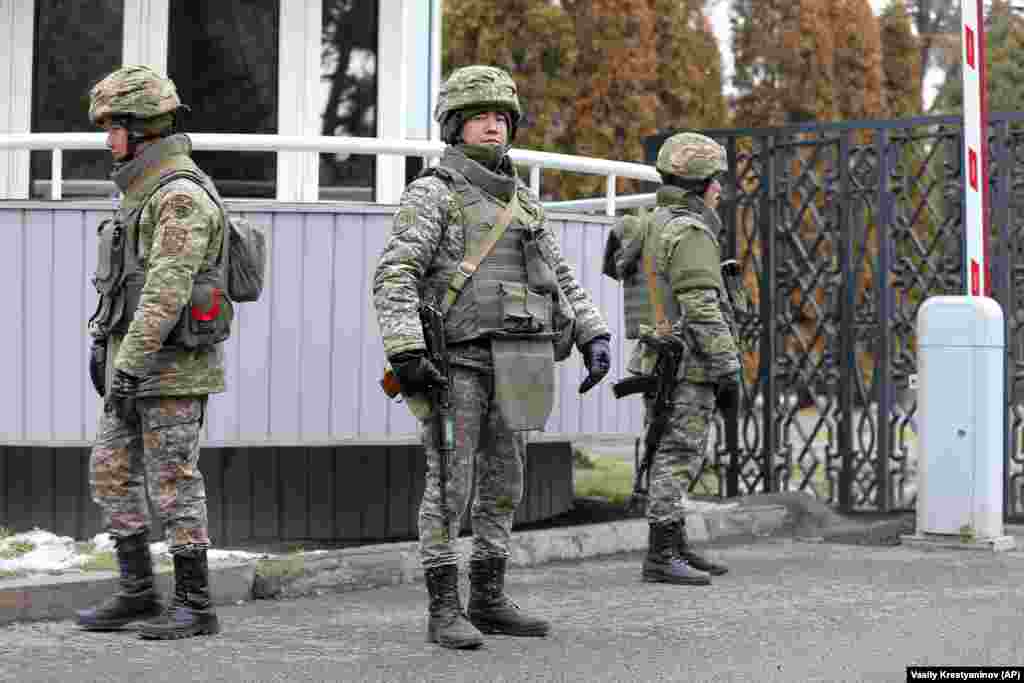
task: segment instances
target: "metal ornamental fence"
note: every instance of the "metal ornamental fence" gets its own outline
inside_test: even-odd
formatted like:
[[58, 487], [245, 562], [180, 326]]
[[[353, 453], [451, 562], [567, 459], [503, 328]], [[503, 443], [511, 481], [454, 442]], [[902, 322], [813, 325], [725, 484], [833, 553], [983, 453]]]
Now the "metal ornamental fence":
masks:
[[[705, 131], [726, 145], [733, 174], [723, 207], [723, 251], [739, 260], [754, 307], [738, 321], [747, 368], [739, 423], [716, 426], [716, 446], [691, 480], [691, 492], [727, 496], [798, 489], [847, 510], [891, 511], [912, 508], [917, 494], [916, 374], [916, 315], [919, 307], [928, 296], [963, 293], [962, 123], [957, 116], [900, 120], [797, 126], [775, 129]], [[1024, 361], [1020, 330], [1024, 317], [1015, 292], [1024, 280], [1024, 260], [1019, 259], [1024, 221], [1020, 189], [1024, 181], [1024, 112], [990, 116], [992, 295], [1003, 307], [1007, 330], [1007, 373], [1004, 510], [1008, 520], [1024, 519], [1021, 389]], [[648, 139], [649, 161], [665, 136]]]

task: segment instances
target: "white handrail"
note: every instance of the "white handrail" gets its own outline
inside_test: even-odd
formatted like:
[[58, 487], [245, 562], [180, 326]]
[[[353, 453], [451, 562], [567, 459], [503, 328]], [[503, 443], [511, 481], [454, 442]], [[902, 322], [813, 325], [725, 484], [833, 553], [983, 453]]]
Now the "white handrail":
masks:
[[[427, 159], [438, 157], [443, 153], [444, 144], [436, 141], [335, 136], [306, 136], [216, 133], [189, 133], [193, 149], [205, 151], [261, 151], [270, 152], [295, 151], [365, 155], [388, 154], [423, 157]], [[513, 148], [509, 154], [514, 163], [530, 167], [530, 184], [537, 190], [540, 186], [540, 169], [547, 169], [605, 176], [607, 181], [604, 203], [608, 216], [615, 213], [615, 177], [621, 177], [660, 183], [660, 177], [653, 167], [641, 164]], [[61, 150], [106, 149], [106, 136], [102, 133], [26, 133], [0, 135], [0, 149], [37, 150], [54, 150], [51, 198], [61, 199]]]

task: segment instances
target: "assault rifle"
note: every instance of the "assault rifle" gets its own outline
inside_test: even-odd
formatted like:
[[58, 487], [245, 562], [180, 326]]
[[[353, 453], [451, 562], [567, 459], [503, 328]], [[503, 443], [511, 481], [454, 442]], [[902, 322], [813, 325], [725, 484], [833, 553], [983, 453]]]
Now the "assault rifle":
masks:
[[450, 524], [450, 516], [447, 502], [448, 464], [455, 451], [454, 416], [452, 405], [452, 374], [447, 352], [444, 328], [444, 317], [438, 309], [428, 304], [420, 305], [419, 314], [426, 345], [426, 358], [445, 376], [445, 381], [430, 388], [430, 398], [434, 411], [435, 429], [437, 436], [436, 446], [439, 456], [440, 510], [445, 531], [445, 540], [449, 540]]
[[646, 335], [640, 340], [656, 350], [657, 358], [652, 374], [630, 377], [613, 384], [613, 393], [617, 399], [640, 393], [652, 399], [651, 411], [644, 439], [644, 451], [642, 459], [636, 454], [634, 485], [630, 503], [630, 510], [641, 512], [645, 511], [649, 490], [649, 481], [651, 464], [668, 424], [671, 413], [673, 393], [677, 383], [677, 377], [686, 352], [685, 341], [674, 335], [655, 336]]

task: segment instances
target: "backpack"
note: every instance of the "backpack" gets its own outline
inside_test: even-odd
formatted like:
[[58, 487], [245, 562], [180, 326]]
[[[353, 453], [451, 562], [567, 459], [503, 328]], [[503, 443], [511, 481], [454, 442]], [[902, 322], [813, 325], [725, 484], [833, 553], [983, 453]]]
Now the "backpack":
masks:
[[191, 180], [202, 187], [221, 210], [225, 233], [220, 259], [223, 269], [224, 287], [230, 300], [239, 303], [256, 302], [262, 294], [266, 265], [266, 239], [264, 229], [254, 225], [241, 216], [231, 217], [210, 178], [183, 169], [169, 174], [161, 180], [150, 196], [154, 196], [160, 189], [174, 180], [184, 178]]

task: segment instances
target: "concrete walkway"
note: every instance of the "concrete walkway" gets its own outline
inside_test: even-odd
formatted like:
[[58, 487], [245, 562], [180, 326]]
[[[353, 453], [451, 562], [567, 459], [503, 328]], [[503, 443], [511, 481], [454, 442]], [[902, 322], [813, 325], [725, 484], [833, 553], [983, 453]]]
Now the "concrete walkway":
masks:
[[165, 643], [139, 641], [134, 632], [85, 633], [67, 621], [0, 626], [1, 681], [488, 681], [904, 681], [908, 665], [1020, 665], [1024, 559], [1023, 553], [987, 554], [814, 543], [774, 538], [714, 549], [732, 570], [705, 589], [640, 583], [638, 553], [584, 561], [559, 562], [511, 571], [507, 589], [521, 607], [545, 615], [555, 625], [548, 639], [524, 639], [490, 636], [481, 651], [455, 653], [424, 642], [426, 595], [421, 583], [283, 601], [258, 601], [219, 609], [224, 631], [219, 636]]

